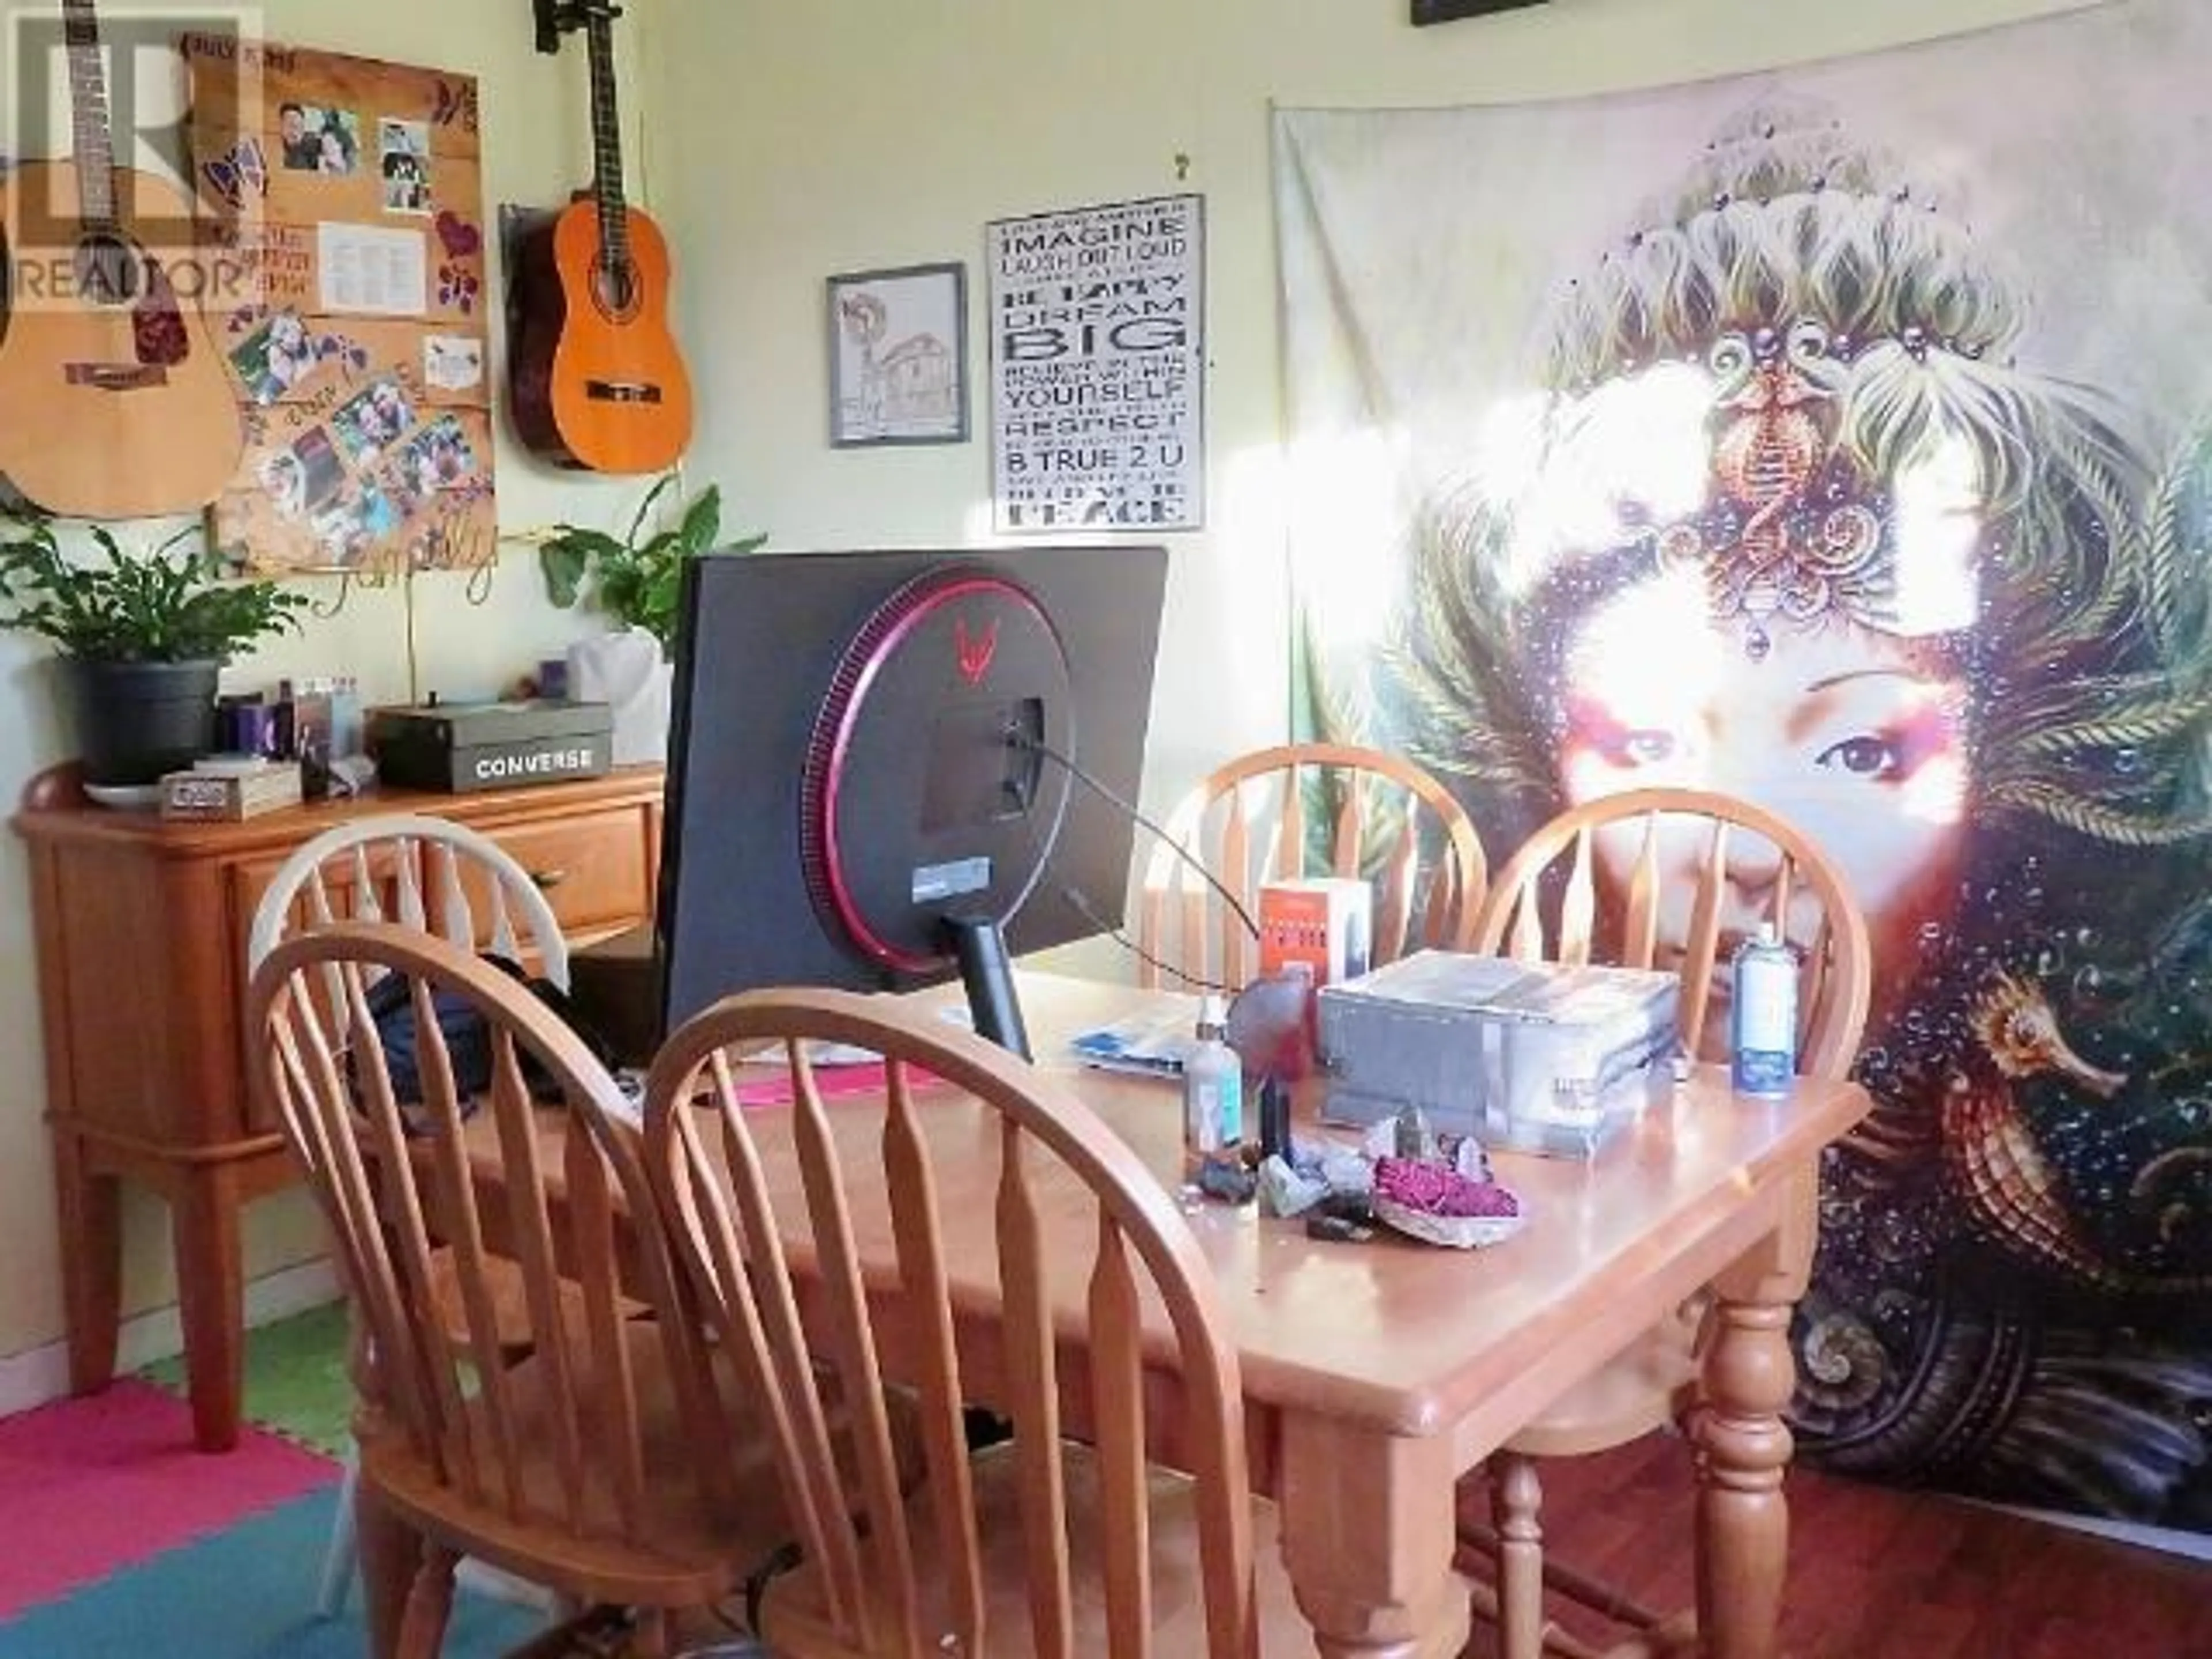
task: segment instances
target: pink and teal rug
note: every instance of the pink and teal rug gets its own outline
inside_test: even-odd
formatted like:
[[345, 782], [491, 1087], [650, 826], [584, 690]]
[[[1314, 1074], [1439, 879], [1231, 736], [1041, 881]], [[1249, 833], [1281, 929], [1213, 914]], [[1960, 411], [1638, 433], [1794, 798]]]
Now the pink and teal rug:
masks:
[[[211, 1457], [191, 1449], [190, 1418], [174, 1364], [153, 1367], [94, 1397], [64, 1401], [0, 1422], [0, 1659], [356, 1659], [367, 1650], [356, 1594], [343, 1617], [324, 1620], [315, 1612], [319, 1580], [337, 1498], [349, 1404], [343, 1312], [330, 1307], [250, 1334], [244, 1432], [236, 1452]], [[525, 1640], [539, 1624], [534, 1612], [462, 1595], [444, 1650], [447, 1659], [488, 1659]]]

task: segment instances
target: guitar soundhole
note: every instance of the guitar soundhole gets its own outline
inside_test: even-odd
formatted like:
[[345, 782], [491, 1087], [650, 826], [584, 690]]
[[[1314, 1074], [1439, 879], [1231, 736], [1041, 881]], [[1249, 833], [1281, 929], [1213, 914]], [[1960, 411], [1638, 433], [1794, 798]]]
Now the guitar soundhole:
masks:
[[634, 264], [608, 260], [595, 264], [593, 272], [593, 298], [598, 307], [606, 316], [617, 320], [628, 319], [636, 310], [640, 295]]
[[141, 254], [126, 239], [110, 234], [98, 234], [82, 239], [76, 252], [75, 271], [79, 294], [92, 304], [120, 307], [137, 301], [144, 288], [144, 267]]

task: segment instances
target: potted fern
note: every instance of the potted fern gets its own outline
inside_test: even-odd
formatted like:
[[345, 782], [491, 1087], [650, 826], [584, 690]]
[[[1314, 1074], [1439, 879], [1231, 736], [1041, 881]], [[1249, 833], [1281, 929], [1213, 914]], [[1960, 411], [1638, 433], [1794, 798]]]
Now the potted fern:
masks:
[[31, 516], [17, 518], [0, 542], [0, 625], [46, 638], [56, 647], [72, 695], [88, 784], [94, 788], [143, 787], [209, 750], [217, 678], [223, 663], [265, 638], [295, 629], [308, 599], [265, 581], [229, 581], [222, 561], [208, 550], [180, 550], [176, 538], [148, 556], [127, 556], [106, 529], [91, 526], [97, 556], [74, 560], [65, 555], [50, 519]]
[[634, 515], [626, 537], [568, 525], [558, 526], [540, 544], [540, 563], [549, 599], [564, 609], [583, 604], [603, 613], [615, 624], [614, 632], [572, 644], [568, 653], [570, 696], [611, 704], [614, 714], [613, 762], [620, 765], [664, 760], [670, 717], [672, 664], [684, 567], [712, 551], [744, 554], [762, 546], [766, 536], [753, 534], [718, 548], [722, 510], [718, 488], [709, 485], [672, 522], [647, 534], [646, 527], [677, 478], [672, 472], [659, 478]]

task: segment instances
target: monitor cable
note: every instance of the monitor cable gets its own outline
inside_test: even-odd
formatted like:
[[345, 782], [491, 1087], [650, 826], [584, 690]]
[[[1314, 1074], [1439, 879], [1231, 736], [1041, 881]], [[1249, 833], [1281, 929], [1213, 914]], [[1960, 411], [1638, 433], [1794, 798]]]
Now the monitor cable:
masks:
[[1188, 988], [1203, 992], [1216, 992], [1232, 997], [1237, 994], [1237, 988], [1191, 972], [1162, 959], [1128, 935], [1122, 928], [1107, 921], [1081, 890], [1070, 884], [1059, 889], [1061, 896], [1100, 933], [1158, 972], [1170, 976]]
[[[1010, 724], [1004, 730], [1004, 740], [1009, 747], [1034, 752], [1060, 765], [1074, 780], [1083, 784], [1149, 833], [1193, 870], [1221, 897], [1254, 939], [1260, 938], [1260, 927], [1245, 904], [1200, 860], [1133, 803], [1089, 773], [1077, 761], [1042, 739]], [[1176, 972], [1154, 962], [1167, 972]]]

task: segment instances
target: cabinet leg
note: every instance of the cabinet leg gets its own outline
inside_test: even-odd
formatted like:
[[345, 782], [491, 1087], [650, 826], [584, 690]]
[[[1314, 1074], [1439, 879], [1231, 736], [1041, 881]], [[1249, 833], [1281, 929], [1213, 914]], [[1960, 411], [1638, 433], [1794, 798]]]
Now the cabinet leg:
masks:
[[172, 1199], [173, 1243], [188, 1382], [197, 1445], [204, 1452], [227, 1452], [236, 1444], [241, 1407], [243, 1346], [243, 1294], [238, 1198], [229, 1182], [218, 1171], [195, 1172]]
[[114, 1175], [94, 1170], [76, 1133], [58, 1127], [52, 1139], [57, 1191], [70, 1389], [77, 1395], [96, 1392], [110, 1384], [115, 1371], [119, 1330], [121, 1253], [120, 1182]]

